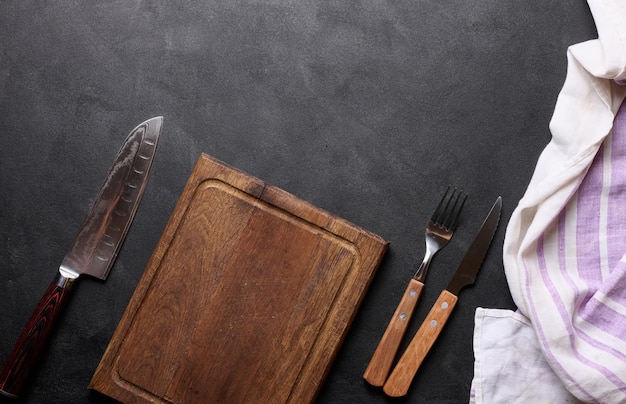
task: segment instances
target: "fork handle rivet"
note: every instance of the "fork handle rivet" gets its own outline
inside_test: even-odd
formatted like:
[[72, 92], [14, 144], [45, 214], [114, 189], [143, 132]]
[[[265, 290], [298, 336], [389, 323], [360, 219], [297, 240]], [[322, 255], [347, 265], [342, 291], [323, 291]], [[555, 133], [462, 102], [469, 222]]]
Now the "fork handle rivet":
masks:
[[441, 308], [445, 310], [448, 309], [449, 305], [448, 306], [448, 302], [444, 302], [446, 301], [442, 302], [441, 307]]
[[400, 321], [401, 320], [405, 320], [407, 316], [406, 313], [403, 312], [399, 314]]
[[417, 291], [413, 289], [410, 292], [410, 296], [413, 297], [415, 297], [417, 295]]
[[438, 324], [436, 320], [432, 320], [430, 323], [430, 326], [434, 328], [436, 328]]

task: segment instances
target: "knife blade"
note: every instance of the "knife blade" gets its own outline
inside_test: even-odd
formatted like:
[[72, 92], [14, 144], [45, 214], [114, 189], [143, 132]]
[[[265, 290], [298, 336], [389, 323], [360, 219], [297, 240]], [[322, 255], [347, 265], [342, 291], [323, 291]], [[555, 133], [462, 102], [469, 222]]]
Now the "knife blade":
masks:
[[382, 389], [388, 395], [394, 397], [404, 396], [407, 392], [412, 381], [417, 371], [439, 335], [457, 302], [460, 291], [463, 287], [474, 283], [475, 279], [490, 245], [499, 223], [502, 201], [501, 197], [498, 197], [482, 225], [478, 233], [445, 290], [443, 290], [387, 380]]
[[154, 157], [163, 121], [163, 117], [156, 117], [143, 122], [131, 131], [121, 148], [90, 210], [50, 285], [39, 302], [0, 371], [0, 393], [13, 398], [17, 397], [42, 350], [76, 280], [82, 275], [88, 275], [102, 280], [106, 280], [133, 219], [145, 189]]

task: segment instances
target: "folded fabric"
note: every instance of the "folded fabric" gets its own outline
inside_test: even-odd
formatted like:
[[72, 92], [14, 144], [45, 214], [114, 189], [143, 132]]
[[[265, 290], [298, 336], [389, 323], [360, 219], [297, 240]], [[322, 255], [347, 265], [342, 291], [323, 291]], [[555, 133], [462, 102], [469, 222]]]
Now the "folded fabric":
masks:
[[[526, 192], [513, 213], [506, 231], [503, 260], [507, 281], [520, 313], [485, 317], [485, 312], [477, 311], [475, 337], [476, 368], [471, 401], [478, 403], [495, 403], [505, 401], [493, 395], [494, 368], [514, 366], [527, 377], [538, 367], [543, 369], [534, 377], [546, 377], [544, 370], [553, 372], [561, 384], [546, 394], [539, 402], [565, 402], [550, 395], [560, 394], [562, 386], [579, 400], [586, 402], [617, 403], [626, 402], [626, 106], [622, 106], [626, 91], [626, 44], [626, 0], [588, 0], [598, 31], [598, 39], [575, 45], [568, 49], [568, 72], [550, 124], [552, 139], [541, 154]], [[540, 355], [545, 362], [537, 361], [537, 355], [528, 355], [529, 363], [523, 363], [523, 357], [514, 355], [527, 340], [528, 335], [533, 336]], [[493, 336], [500, 334], [507, 337], [511, 355], [500, 354], [500, 358], [512, 358], [513, 362], [505, 363], [488, 351], [504, 349], [508, 342], [499, 340], [495, 345]], [[506, 402], [528, 402], [522, 399], [508, 398]]]
[[543, 356], [538, 340], [528, 319], [519, 313], [508, 310], [487, 309], [477, 308], [475, 320], [476, 328], [474, 342], [474, 349], [478, 354], [475, 361], [475, 376], [470, 403], [555, 403], [564, 404], [580, 402], [564, 387]]

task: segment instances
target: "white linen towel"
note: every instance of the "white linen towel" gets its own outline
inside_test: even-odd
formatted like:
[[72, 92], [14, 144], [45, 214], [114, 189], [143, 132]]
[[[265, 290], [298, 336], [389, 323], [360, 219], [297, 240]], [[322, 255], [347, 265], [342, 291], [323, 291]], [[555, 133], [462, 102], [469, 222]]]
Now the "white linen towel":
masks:
[[512, 296], [519, 312], [477, 309], [474, 341], [475, 371], [470, 398], [471, 403], [573, 402], [626, 403], [626, 105], [622, 106], [626, 89], [626, 0], [588, 0], [598, 31], [598, 39], [571, 46], [568, 50], [568, 72], [550, 124], [552, 139], [541, 154], [526, 192], [513, 213], [506, 231], [503, 255], [503, 263]]

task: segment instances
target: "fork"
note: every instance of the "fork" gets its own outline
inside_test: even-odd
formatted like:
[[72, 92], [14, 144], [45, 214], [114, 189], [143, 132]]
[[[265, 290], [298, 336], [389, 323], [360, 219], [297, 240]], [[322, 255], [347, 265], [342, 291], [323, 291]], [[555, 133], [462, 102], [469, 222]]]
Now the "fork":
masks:
[[382, 386], [385, 382], [420, 295], [424, 285], [424, 281], [432, 259], [437, 252], [448, 244], [454, 233], [460, 213], [468, 196], [462, 191], [455, 188], [451, 190], [449, 185], [428, 223], [425, 233], [426, 252], [423, 260], [409, 284], [375, 351], [363, 376], [366, 381], [374, 386]]

